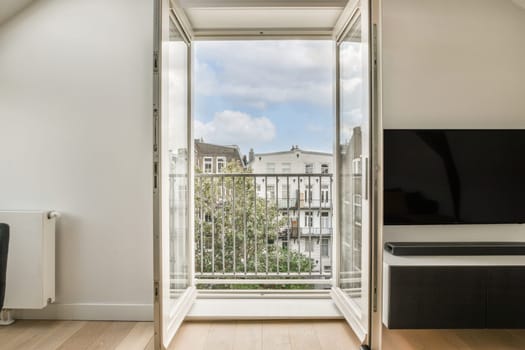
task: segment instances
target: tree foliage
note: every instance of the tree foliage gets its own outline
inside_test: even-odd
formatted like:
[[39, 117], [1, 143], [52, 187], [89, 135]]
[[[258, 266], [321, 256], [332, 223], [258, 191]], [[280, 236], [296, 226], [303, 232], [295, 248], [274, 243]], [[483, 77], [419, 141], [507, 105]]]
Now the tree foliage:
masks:
[[208, 274], [215, 273], [219, 276], [224, 272], [228, 274], [235, 274], [240, 278], [246, 272], [250, 273], [259, 272], [258, 278], [264, 278], [265, 273], [278, 273], [308, 271], [313, 267], [313, 261], [301, 253], [281, 247], [279, 239], [279, 231], [287, 225], [287, 219], [281, 216], [275, 203], [257, 195], [257, 185], [250, 169], [245, 169], [233, 161], [226, 165], [221, 175], [203, 174], [198, 169], [195, 184], [195, 255], [196, 271]]

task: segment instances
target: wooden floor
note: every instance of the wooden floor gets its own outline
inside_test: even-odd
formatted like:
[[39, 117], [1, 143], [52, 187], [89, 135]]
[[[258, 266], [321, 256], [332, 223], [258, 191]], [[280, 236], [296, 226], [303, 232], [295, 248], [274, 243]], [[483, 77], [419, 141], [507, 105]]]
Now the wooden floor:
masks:
[[[273, 350], [290, 349], [313, 350], [337, 350], [358, 349], [358, 342], [350, 328], [342, 321], [237, 321], [228, 322], [187, 322], [183, 324], [169, 350], [220, 350], [224, 349], [235, 350]], [[0, 327], [0, 350], [7, 350], [68, 350], [114, 349], [125, 350], [153, 349], [153, 323], [119, 322], [44, 321], [18, 321], [9, 327]]]
[[488, 350], [525, 350], [525, 330], [389, 330], [384, 327], [382, 336], [383, 344], [383, 350]]
[[[283, 349], [292, 350], [359, 350], [359, 344], [355, 336], [344, 321], [233, 321], [231, 322], [187, 322], [183, 324], [169, 350], [279, 350]], [[42, 350], [66, 349], [79, 350], [88, 349], [149, 350], [153, 349], [153, 324], [148, 322], [95, 322], [73, 321], [18, 321], [13, 325], [0, 328], [0, 350], [23, 350], [27, 349]], [[525, 330], [391, 330], [383, 329], [383, 350], [525, 350]]]
[[312, 350], [351, 350], [359, 348], [359, 343], [354, 334], [344, 321], [238, 321], [236, 322], [195, 322], [183, 324], [170, 349], [177, 350], [183, 349], [200, 350]]
[[134, 350], [153, 349], [153, 324], [149, 322], [96, 322], [74, 321], [17, 321], [13, 325], [0, 327], [0, 350], [44, 350], [67, 349], [76, 350], [107, 349]]

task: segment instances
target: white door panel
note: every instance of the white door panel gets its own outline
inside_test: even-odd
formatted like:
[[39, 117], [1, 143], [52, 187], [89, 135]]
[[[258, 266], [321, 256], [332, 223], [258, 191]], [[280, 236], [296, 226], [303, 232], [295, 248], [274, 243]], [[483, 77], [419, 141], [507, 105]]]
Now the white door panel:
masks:
[[338, 221], [338, 237], [336, 245], [338, 264], [337, 274], [332, 292], [333, 298], [350, 325], [363, 344], [368, 344], [370, 312], [370, 222], [371, 217], [370, 184], [370, 166], [371, 140], [370, 129], [371, 121], [370, 98], [371, 76], [370, 72], [369, 17], [369, 1], [357, 1], [354, 10], [349, 12], [348, 24], [339, 37], [336, 48], [337, 62], [337, 101], [338, 105], [337, 126], [337, 151]]
[[192, 193], [193, 175], [191, 117], [189, 101], [190, 87], [191, 56], [190, 42], [171, 11], [168, 0], [156, 0], [157, 32], [155, 55], [156, 68], [154, 72], [155, 80], [154, 112], [155, 117], [154, 174], [154, 194], [155, 282], [155, 349], [167, 349], [197, 295], [192, 282], [192, 219], [193, 214]]

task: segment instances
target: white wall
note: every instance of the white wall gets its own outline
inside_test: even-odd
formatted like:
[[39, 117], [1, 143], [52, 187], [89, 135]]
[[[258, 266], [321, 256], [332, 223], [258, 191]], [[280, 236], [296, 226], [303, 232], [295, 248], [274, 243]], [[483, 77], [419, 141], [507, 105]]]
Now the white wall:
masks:
[[384, 128], [525, 128], [525, 10], [511, 0], [383, 0], [383, 86]]
[[[523, 0], [383, 0], [383, 123], [385, 128], [525, 128], [525, 7], [519, 7], [518, 3], [525, 5]], [[525, 225], [487, 225], [483, 226], [403, 227], [385, 227], [385, 240], [516, 240], [525, 241]]]
[[[55, 209], [64, 214], [58, 222], [57, 243], [57, 304], [46, 311], [58, 317], [133, 319], [152, 319], [152, 224], [151, 161], [152, 127], [151, 117], [152, 81], [153, 2], [148, 0], [37, 0], [0, 27], [0, 210], [23, 209]], [[30, 313], [38, 317], [46, 313]]]

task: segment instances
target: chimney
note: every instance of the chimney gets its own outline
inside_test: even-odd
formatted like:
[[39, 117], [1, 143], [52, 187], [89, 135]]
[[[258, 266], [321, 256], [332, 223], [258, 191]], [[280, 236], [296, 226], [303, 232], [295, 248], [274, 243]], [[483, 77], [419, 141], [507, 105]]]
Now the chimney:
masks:
[[255, 160], [255, 156], [253, 148], [250, 148], [249, 155], [249, 161], [250, 163], [254, 161]]

